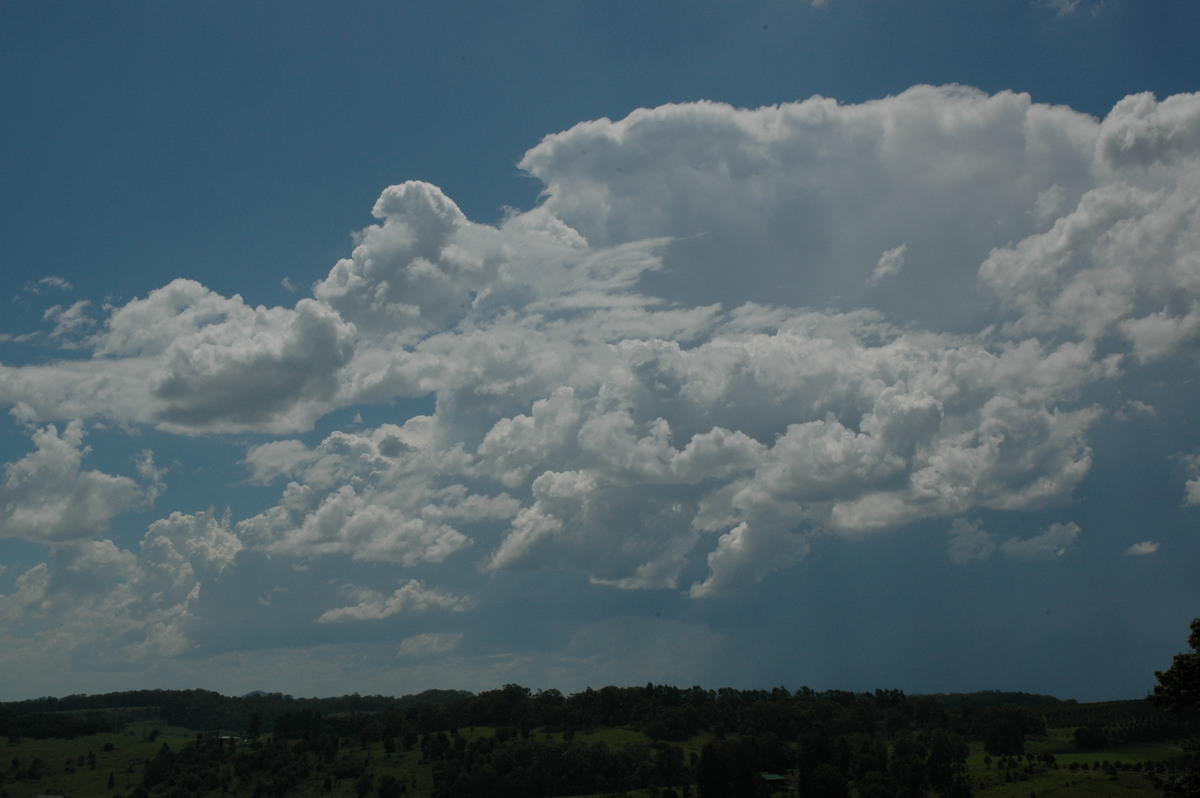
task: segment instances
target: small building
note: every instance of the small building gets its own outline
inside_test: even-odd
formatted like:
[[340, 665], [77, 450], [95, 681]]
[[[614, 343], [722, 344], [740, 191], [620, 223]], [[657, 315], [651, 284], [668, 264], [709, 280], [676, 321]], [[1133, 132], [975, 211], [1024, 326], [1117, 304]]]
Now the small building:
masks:
[[780, 774], [768, 772], [762, 772], [758, 775], [771, 794], [792, 795], [791, 782], [787, 776]]

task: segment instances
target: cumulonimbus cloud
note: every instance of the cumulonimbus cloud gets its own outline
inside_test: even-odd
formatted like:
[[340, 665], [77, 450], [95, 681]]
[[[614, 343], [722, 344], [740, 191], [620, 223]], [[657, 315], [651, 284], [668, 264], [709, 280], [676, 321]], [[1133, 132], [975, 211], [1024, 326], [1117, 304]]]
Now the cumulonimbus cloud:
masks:
[[[858, 106], [823, 98], [751, 110], [704, 102], [641, 109], [621, 120], [595, 120], [545, 138], [520, 163], [546, 186], [538, 206], [491, 226], [473, 222], [436, 186], [413, 181], [386, 188], [353, 249], [292, 308], [255, 308], [182, 279], [113, 310], [86, 342], [91, 359], [0, 367], [0, 397], [31, 423], [100, 416], [188, 435], [252, 431], [278, 436], [248, 448], [245, 462], [255, 483], [280, 485], [277, 502], [202, 537], [219, 562], [244, 550], [305, 562], [330, 557], [428, 570], [467, 557], [485, 571], [570, 568], [615, 588], [674, 588], [702, 598], [727, 593], [799, 560], [828, 535], [862, 538], [933, 518], [952, 523], [950, 554], [956, 561], [1053, 558], [1074, 544], [1082, 530], [1067, 520], [1028, 538], [995, 539], [966, 519], [973, 513], [1042, 509], [1064, 504], [1091, 467], [1090, 429], [1106, 412], [1088, 391], [1153, 361], [1195, 363], [1200, 321], [1200, 95], [1127, 97], [1102, 121], [1016, 93], [924, 86]], [[43, 541], [64, 535], [73, 506], [99, 506], [92, 518], [112, 519], [146, 490], [127, 478], [91, 474], [70, 461], [56, 521], [5, 520], [7, 533]], [[433, 396], [434, 412], [306, 442], [288, 438], [337, 407]], [[312, 615], [327, 622], [386, 617], [417, 605], [409, 593], [361, 593], [352, 604]], [[179, 541], [156, 528], [142, 556], [185, 570]], [[24, 465], [9, 464], [6, 501], [18, 509]], [[47, 426], [38, 452], [80, 444]], [[21, 596], [37, 593], [44, 573], [22, 576]], [[163, 619], [163, 642], [185, 625]], [[75, 325], [68, 310], [49, 320]], [[1191, 479], [1186, 501], [1200, 503]]]

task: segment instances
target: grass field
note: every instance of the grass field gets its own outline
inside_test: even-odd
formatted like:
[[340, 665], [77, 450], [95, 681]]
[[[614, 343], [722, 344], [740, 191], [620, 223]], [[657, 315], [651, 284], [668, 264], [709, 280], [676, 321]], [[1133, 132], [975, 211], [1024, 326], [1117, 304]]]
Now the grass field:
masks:
[[[2, 747], [0, 794], [12, 798], [33, 798], [38, 795], [64, 795], [85, 798], [104, 798], [128, 795], [141, 781], [145, 761], [156, 754], [164, 742], [177, 751], [194, 738], [194, 733], [170, 728], [162, 731], [153, 742], [144, 735], [116, 734], [99, 734], [72, 739], [26, 740]], [[346, 749], [341, 756], [346, 761], [358, 764], [369, 761], [376, 780], [391, 774], [408, 788], [408, 796], [428, 795], [432, 788], [430, 769], [419, 762], [420, 754], [416, 751], [387, 754], [380, 743], [366, 748]], [[322, 788], [323, 775], [288, 793], [298, 797], [350, 798], [356, 795], [355, 778], [331, 778], [331, 790], [327, 792]], [[25, 771], [36, 758], [44, 764], [44, 776], [13, 780], [18, 771]], [[250, 785], [243, 785], [235, 794], [250, 794]], [[90, 768], [88, 754], [95, 754], [95, 769]], [[108, 787], [110, 773], [113, 777], [113, 788]], [[107, 743], [112, 745], [112, 751], [104, 750]], [[14, 760], [20, 762], [17, 768], [11, 767]]]
[[[1051, 796], [1058, 798], [1105, 798], [1114, 796], [1156, 798], [1161, 794], [1142, 772], [1127, 768], [1143, 763], [1152, 763], [1170, 759], [1182, 753], [1178, 745], [1163, 743], [1143, 743], [1114, 746], [1094, 751], [1081, 751], [1073, 743], [1074, 728], [1049, 729], [1046, 736], [1028, 738], [1026, 752], [1035, 757], [1045, 754], [1054, 756], [1056, 768], [1040, 762], [1029, 763], [1022, 757], [1020, 769], [1001, 770], [997, 760], [987, 764], [981, 743], [972, 743], [967, 769], [978, 798], [1023, 798]], [[1113, 767], [1104, 769], [1105, 762]]]
[[[972, 743], [967, 770], [979, 798], [1110, 798], [1153, 798], [1159, 794], [1148, 778], [1132, 766], [1166, 760], [1181, 754], [1178, 745], [1145, 743], [1112, 747], [1096, 751], [1081, 751], [1072, 744], [1073, 729], [1051, 729], [1046, 736], [1028, 738], [1026, 749], [1035, 761], [1021, 757], [1018, 767], [1002, 768], [998, 757], [988, 761], [980, 743]], [[100, 734], [69, 739], [9, 741], [0, 757], [0, 798], [31, 798], [43, 794], [103, 798], [128, 795], [141, 781], [145, 761], [156, 754], [165, 741], [176, 752], [196, 737], [191, 731], [143, 723], [122, 734]], [[432, 789], [432, 767], [421, 763], [419, 750], [387, 754], [381, 743], [368, 746], [342, 746], [337, 759], [351, 771], [368, 764], [376, 783], [389, 774], [406, 786], [408, 796], [428, 796]], [[332, 769], [316, 773], [288, 794], [304, 798], [351, 798], [356, 796], [356, 777], [337, 778]], [[614, 748], [631, 744], [650, 744], [650, 738], [635, 730], [609, 727], [575, 734], [575, 741], [588, 744], [601, 743]], [[458, 733], [469, 741], [496, 733], [492, 727], [461, 728]], [[686, 755], [697, 753], [712, 736], [702, 735], [680, 744]], [[232, 794], [251, 795], [254, 781], [244, 778], [234, 783]], [[534, 738], [561, 740], [562, 734], [537, 731]], [[1052, 754], [1057, 768], [1035, 759], [1042, 754]], [[35, 761], [40, 763], [33, 778], [28, 774]], [[322, 786], [327, 775], [330, 779], [328, 791]], [[633, 792], [630, 798], [639, 798], [645, 793]]]
[[[71, 739], [23, 740], [17, 744], [10, 743], [0, 748], [0, 774], [5, 782], [0, 787], [11, 798], [23, 798], [44, 794], [83, 796], [106, 796], [129, 793], [140, 782], [144, 761], [155, 754], [166, 741], [175, 751], [194, 738], [194, 734], [186, 730], [162, 728], [154, 741], [148, 739], [150, 733], [100, 734]], [[36, 761], [43, 764], [35, 769], [43, 773], [39, 777], [16, 780], [17, 774], [27, 772]], [[113, 780], [113, 789], [108, 788], [110, 773]]]

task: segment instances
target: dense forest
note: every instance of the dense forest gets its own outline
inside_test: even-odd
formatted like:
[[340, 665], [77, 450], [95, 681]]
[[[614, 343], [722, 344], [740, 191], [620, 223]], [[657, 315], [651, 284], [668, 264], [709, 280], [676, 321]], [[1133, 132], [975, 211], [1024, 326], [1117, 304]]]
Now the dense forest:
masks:
[[73, 783], [98, 795], [126, 798], [319, 795], [391, 798], [428, 795], [437, 798], [639, 795], [648, 798], [716, 798], [777, 795], [879, 798], [1037, 795], [1037, 787], [1057, 795], [1103, 795], [1106, 781], [1122, 789], [1120, 794], [1200, 795], [1196, 739], [1200, 729], [1200, 618], [1193, 624], [1192, 653], [1177, 656], [1149, 699], [1084, 704], [1042, 695], [1000, 692], [912, 696], [896, 689], [865, 692], [801, 689], [740, 690], [654, 685], [589, 689], [568, 695], [511, 684], [479, 693], [439, 689], [402, 697], [348, 695], [336, 698], [300, 698], [271, 692], [231, 698], [208, 690], [148, 690], [0, 703], [0, 729], [13, 753], [7, 767], [0, 763], [0, 798], [22, 798]]

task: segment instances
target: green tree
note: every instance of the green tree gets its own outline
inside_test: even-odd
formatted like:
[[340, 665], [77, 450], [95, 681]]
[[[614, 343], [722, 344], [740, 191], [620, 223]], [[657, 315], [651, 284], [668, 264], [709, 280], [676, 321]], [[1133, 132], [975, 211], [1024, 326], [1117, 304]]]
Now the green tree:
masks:
[[1200, 713], [1200, 617], [1191, 622], [1191, 632], [1188, 641], [1192, 651], [1176, 655], [1170, 668], [1165, 671], [1156, 671], [1155, 675], [1159, 682], [1154, 688], [1154, 692], [1151, 700], [1168, 711], [1188, 713]]
[[262, 716], [258, 713], [253, 713], [250, 717], [247, 726], [247, 736], [251, 739], [256, 739], [260, 736], [262, 728]]
[[1187, 720], [1191, 738], [1183, 746], [1188, 753], [1185, 769], [1174, 777], [1161, 781], [1160, 785], [1167, 795], [1189, 798], [1200, 798], [1200, 618], [1196, 618], [1191, 623], [1188, 641], [1192, 651], [1176, 655], [1169, 669], [1154, 673], [1158, 681], [1150, 700], [1168, 711], [1178, 714]]
[[1109, 742], [1106, 736], [1101, 728], [1094, 725], [1084, 727], [1080, 727], [1075, 730], [1073, 737], [1074, 744], [1078, 747], [1088, 750], [1096, 750], [1106, 748]]
[[380, 780], [377, 789], [378, 798], [399, 798], [405, 791], [403, 786], [392, 774], [386, 774]]

